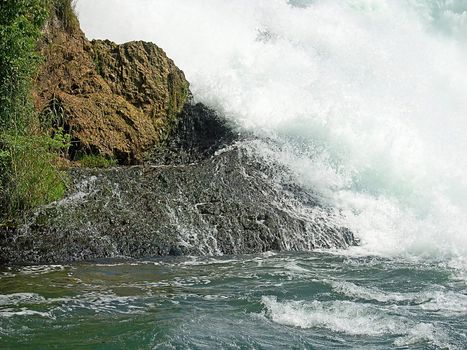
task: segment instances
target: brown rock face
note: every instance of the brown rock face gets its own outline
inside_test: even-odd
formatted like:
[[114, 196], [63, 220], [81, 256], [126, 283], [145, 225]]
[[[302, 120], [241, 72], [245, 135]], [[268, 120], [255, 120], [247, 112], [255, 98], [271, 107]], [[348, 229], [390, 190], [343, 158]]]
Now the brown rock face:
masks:
[[42, 113], [44, 122], [51, 127], [61, 127], [72, 136], [72, 146], [69, 153], [72, 159], [82, 154], [98, 154], [115, 158], [122, 164], [133, 164], [141, 161], [146, 150], [165, 139], [173, 126], [187, 99], [190, 87], [183, 73], [165, 53], [162, 49], [151, 43], [139, 41], [118, 45], [109, 41], [88, 41], [80, 29], [70, 30], [65, 28], [58, 18], [52, 17], [44, 30], [44, 38], [39, 47], [45, 60], [37, 80], [34, 94], [37, 109]]

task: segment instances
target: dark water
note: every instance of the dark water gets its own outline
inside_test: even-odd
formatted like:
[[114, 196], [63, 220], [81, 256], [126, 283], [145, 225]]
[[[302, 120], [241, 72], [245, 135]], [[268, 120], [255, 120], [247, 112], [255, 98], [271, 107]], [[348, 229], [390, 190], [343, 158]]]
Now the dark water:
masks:
[[42, 266], [18, 268], [3, 268], [0, 277], [0, 349], [322, 349], [467, 349], [467, 297], [465, 273], [440, 263], [412, 262], [371, 257], [354, 257], [322, 253], [290, 254], [266, 254], [254, 256], [211, 258], [177, 258], [137, 261], [117, 261], [67, 266]]

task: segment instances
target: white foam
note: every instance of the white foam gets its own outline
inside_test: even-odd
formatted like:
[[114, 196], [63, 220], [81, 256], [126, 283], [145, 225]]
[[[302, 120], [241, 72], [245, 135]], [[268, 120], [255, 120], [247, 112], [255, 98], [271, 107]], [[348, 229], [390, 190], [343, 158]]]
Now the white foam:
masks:
[[370, 288], [359, 286], [353, 283], [347, 282], [338, 282], [330, 281], [334, 291], [338, 292], [350, 297], [354, 297], [359, 299], [372, 300], [385, 303], [390, 302], [405, 302], [409, 301], [416, 302], [420, 302], [427, 301], [426, 296], [415, 293], [397, 293], [399, 292], [390, 293], [379, 290], [375, 288]]
[[22, 308], [19, 310], [8, 309], [0, 310], [0, 319], [3, 318], [10, 318], [20, 316], [37, 316], [47, 318], [52, 318], [52, 316], [47, 312], [42, 312], [26, 309], [28, 308]]
[[388, 334], [398, 334], [403, 333], [404, 325], [404, 320], [389, 316], [375, 308], [362, 304], [352, 302], [340, 301], [325, 302], [317, 301], [308, 302], [300, 301], [290, 301], [278, 302], [275, 297], [263, 297], [262, 302], [265, 306], [267, 311], [267, 315], [275, 322], [283, 325], [301, 328], [325, 328], [336, 332], [340, 332], [352, 335], [367, 335], [374, 336]]
[[430, 289], [419, 292], [388, 292], [373, 288], [360, 286], [349, 282], [342, 282], [330, 281], [334, 291], [345, 295], [349, 297], [384, 303], [405, 303], [409, 302], [415, 304], [423, 310], [440, 312], [446, 315], [467, 315], [467, 295], [443, 288], [436, 290]]
[[452, 291], [448, 291], [444, 292], [439, 291], [437, 292], [431, 293], [429, 302], [420, 305], [421, 308], [426, 310], [440, 312], [446, 315], [463, 315], [467, 316], [467, 295], [458, 293]]
[[310, 302], [300, 301], [288, 301], [278, 302], [276, 297], [265, 296], [261, 299], [266, 309], [266, 314], [272, 321], [283, 325], [305, 329], [314, 328], [321, 328], [354, 336], [364, 335], [369, 336], [380, 336], [385, 335], [397, 337], [393, 344], [397, 346], [408, 346], [427, 342], [441, 348], [458, 349], [456, 345], [451, 343], [445, 330], [430, 323], [416, 323], [403, 317], [391, 315], [380, 308], [362, 303], [339, 301], [324, 302], [315, 300]]
[[8, 306], [21, 304], [26, 303], [31, 304], [40, 303], [45, 301], [45, 298], [38, 294], [34, 293], [12, 293], [14, 294], [9, 294], [1, 295], [0, 293], [0, 307], [4, 306]]
[[264, 252], [260, 255], [262, 255], [262, 257], [266, 258], [270, 258], [275, 256], [278, 254], [272, 251], [266, 251], [268, 252]]
[[462, 349], [455, 345], [450, 343], [448, 337], [444, 331], [436, 327], [432, 324], [428, 323], [420, 323], [414, 327], [409, 329], [407, 335], [399, 338], [395, 340], [394, 345], [402, 347], [405, 347], [419, 343], [427, 342], [434, 345], [439, 348], [443, 349], [456, 350]]
[[423, 0], [333, 0], [299, 1], [302, 7], [294, 7], [286, 0], [191, 0], [130, 1], [78, 0], [78, 8], [84, 29], [92, 38], [109, 38], [118, 42], [139, 39], [153, 41], [161, 45], [186, 73], [196, 99], [214, 107], [236, 122], [260, 136], [265, 135], [283, 143], [283, 152], [272, 152], [266, 148], [259, 150], [292, 169], [301, 183], [314, 189], [346, 215], [346, 224], [360, 237], [364, 251], [371, 254], [458, 257], [467, 257], [467, 179], [466, 136], [467, 94], [467, 23], [467, 3], [462, 0], [427, 1]]

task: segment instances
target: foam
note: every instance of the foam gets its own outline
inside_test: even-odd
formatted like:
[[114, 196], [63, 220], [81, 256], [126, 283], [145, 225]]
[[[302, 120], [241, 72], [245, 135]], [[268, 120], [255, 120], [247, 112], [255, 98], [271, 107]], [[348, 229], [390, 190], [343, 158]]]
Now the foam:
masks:
[[439, 348], [443, 349], [456, 350], [460, 350], [461, 348], [449, 342], [449, 340], [445, 332], [437, 328], [433, 324], [427, 323], [420, 323], [414, 327], [409, 330], [407, 335], [399, 338], [395, 340], [394, 345], [398, 346], [405, 347], [419, 343], [423, 343], [427, 342], [434, 345]]
[[270, 149], [266, 143], [258, 144], [258, 151], [291, 169], [301, 184], [312, 188], [344, 215], [346, 225], [361, 238], [362, 252], [387, 256], [419, 256], [425, 259], [436, 257], [454, 259], [467, 257], [467, 182], [466, 177], [467, 121], [467, 69], [467, 4], [461, 0], [424, 1], [420, 0], [338, 0], [294, 1], [295, 7], [285, 0], [193, 0], [129, 1], [79, 0], [78, 9], [85, 32], [92, 38], [109, 38], [118, 42], [139, 39], [153, 41], [161, 45], [186, 73], [196, 100], [206, 103], [258, 136], [272, 138], [282, 145], [280, 153]]
[[397, 293], [399, 292], [390, 293], [379, 290], [375, 288], [362, 287], [350, 282], [336, 282], [332, 281], [331, 284], [334, 291], [345, 295], [349, 297], [386, 303], [415, 302], [420, 303], [429, 300], [427, 296], [416, 293]]
[[376, 288], [366, 287], [360, 286], [350, 282], [344, 282], [330, 281], [331, 286], [335, 292], [354, 298], [384, 303], [399, 304], [406, 304], [408, 303], [415, 304], [423, 310], [440, 312], [446, 315], [467, 315], [467, 295], [450, 290], [441, 289], [437, 290], [431, 289], [424, 290], [420, 292], [388, 292], [380, 290]]
[[313, 301], [309, 302], [301, 301], [286, 301], [278, 302], [276, 297], [264, 296], [262, 302], [266, 309], [266, 315], [274, 322], [282, 325], [304, 329], [317, 328], [323, 328], [331, 331], [353, 336], [368, 336], [375, 337], [384, 335], [395, 337], [394, 346], [406, 346], [429, 343], [441, 348], [452, 349], [459, 349], [456, 345], [451, 343], [448, 335], [444, 329], [431, 323], [421, 322], [417, 323], [403, 317], [391, 315], [380, 308], [362, 303], [342, 301]]
[[3, 294], [5, 295], [0, 294], [0, 307], [2, 307], [6, 305], [10, 306], [13, 305], [17, 305], [25, 303], [31, 304], [40, 303], [45, 301], [45, 298], [35, 293], [14, 293], [10, 294]]
[[311, 328], [324, 328], [335, 332], [339, 332], [351, 335], [364, 335], [375, 336], [387, 334], [400, 334], [404, 327], [404, 321], [395, 317], [390, 317], [373, 307], [358, 303], [342, 301], [323, 302], [319, 301], [306, 302], [302, 301], [288, 301], [280, 302], [274, 297], [265, 296], [261, 299], [266, 309], [266, 314], [275, 322], [283, 325], [306, 329]]

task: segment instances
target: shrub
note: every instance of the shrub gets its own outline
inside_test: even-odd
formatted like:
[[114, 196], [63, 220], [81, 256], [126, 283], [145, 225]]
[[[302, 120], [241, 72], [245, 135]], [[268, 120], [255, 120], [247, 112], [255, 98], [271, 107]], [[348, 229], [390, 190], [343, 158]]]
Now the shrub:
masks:
[[56, 148], [59, 141], [51, 139], [46, 136], [18, 136], [4, 135], [1, 140], [2, 148], [0, 166], [4, 175], [2, 196], [6, 205], [3, 211], [4, 219], [13, 220], [19, 217], [21, 213], [39, 206], [62, 198], [66, 189], [66, 176], [57, 170], [53, 164], [54, 158], [57, 156], [51, 151]]
[[24, 212], [62, 197], [66, 188], [66, 177], [55, 168], [54, 162], [59, 152], [64, 152], [69, 145], [69, 136], [59, 129], [50, 137], [38, 127], [38, 116], [34, 109], [31, 98], [31, 86], [38, 66], [41, 60], [36, 51], [37, 42], [40, 37], [42, 27], [47, 17], [51, 1], [64, 19], [71, 19], [69, 11], [73, 9], [72, 0], [1, 0], [0, 5], [0, 222], [14, 221], [21, 217]]

